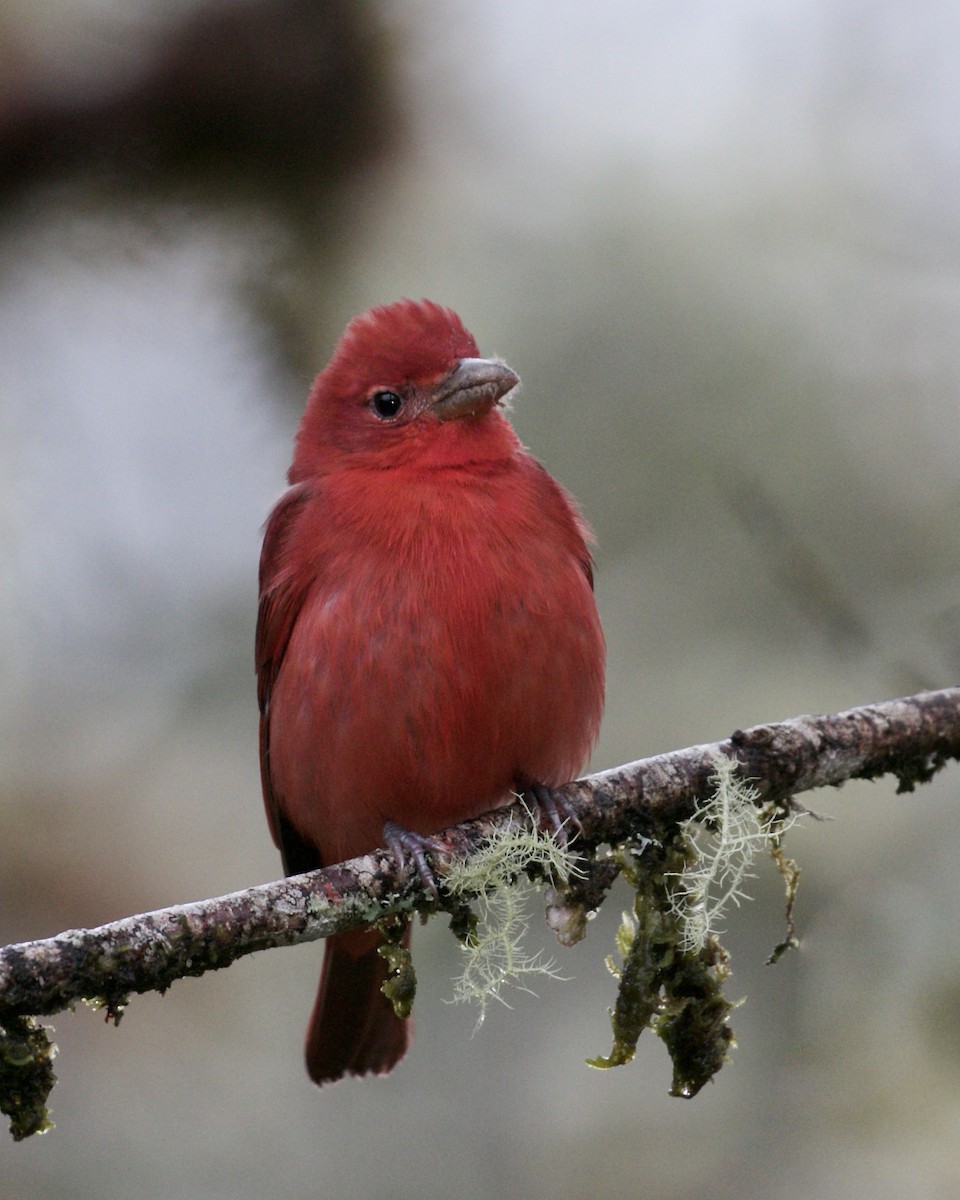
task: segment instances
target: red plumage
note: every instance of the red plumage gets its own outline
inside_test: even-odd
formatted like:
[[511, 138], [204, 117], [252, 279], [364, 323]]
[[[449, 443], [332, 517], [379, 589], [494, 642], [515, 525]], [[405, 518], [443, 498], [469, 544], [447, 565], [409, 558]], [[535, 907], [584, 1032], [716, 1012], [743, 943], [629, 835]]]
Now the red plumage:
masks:
[[[262, 553], [257, 641], [263, 790], [271, 831], [290, 873], [351, 858], [384, 844], [384, 821], [424, 836], [510, 801], [512, 789], [534, 784], [556, 787], [576, 775], [595, 741], [603, 704], [603, 638], [594, 601], [587, 530], [571, 498], [521, 446], [499, 403], [519, 380], [504, 364], [479, 358], [475, 342], [454, 313], [430, 302], [406, 300], [370, 311], [351, 322], [307, 399], [286, 492], [268, 520]], [[307, 1068], [318, 1084], [348, 1074], [387, 1072], [406, 1050], [410, 1032], [378, 990], [386, 975], [375, 932], [361, 931], [330, 938], [307, 1043]]]

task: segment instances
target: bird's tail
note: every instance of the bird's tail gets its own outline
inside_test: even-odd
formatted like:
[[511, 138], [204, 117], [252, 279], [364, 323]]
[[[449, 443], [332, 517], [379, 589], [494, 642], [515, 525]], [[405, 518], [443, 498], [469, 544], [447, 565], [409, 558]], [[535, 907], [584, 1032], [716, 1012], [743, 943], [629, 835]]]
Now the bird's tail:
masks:
[[[307, 1032], [305, 1054], [308, 1074], [319, 1085], [337, 1080], [346, 1075], [387, 1074], [407, 1051], [412, 1035], [412, 1020], [397, 1018], [391, 1004], [380, 990], [387, 977], [388, 965], [376, 950], [382, 939], [375, 931], [356, 930], [327, 938], [324, 962], [316, 1000]], [[410, 946], [409, 925], [404, 935], [404, 946]]]

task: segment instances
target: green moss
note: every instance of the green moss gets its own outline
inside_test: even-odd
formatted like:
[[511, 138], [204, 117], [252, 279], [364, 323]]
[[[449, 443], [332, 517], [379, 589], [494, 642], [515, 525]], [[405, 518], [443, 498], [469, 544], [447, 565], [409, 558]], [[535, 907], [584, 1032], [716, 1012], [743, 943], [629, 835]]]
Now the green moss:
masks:
[[5, 1017], [0, 1024], [0, 1111], [9, 1118], [12, 1137], [18, 1141], [37, 1133], [42, 1133], [53, 1127], [46, 1102], [56, 1081], [51, 1061], [57, 1049], [50, 1040], [47, 1027], [40, 1026], [33, 1017]]
[[671, 880], [697, 857], [687, 834], [677, 830], [658, 840], [645, 840], [643, 844], [619, 847], [623, 875], [635, 891], [633, 914], [625, 914], [616, 938], [622, 966], [608, 960], [608, 966], [619, 981], [617, 999], [610, 1016], [614, 1042], [609, 1054], [588, 1060], [589, 1065], [603, 1069], [628, 1063], [634, 1056], [640, 1034], [650, 1026], [664, 1042], [673, 1061], [673, 1095], [691, 1097], [721, 1068], [735, 1039], [727, 1020], [732, 1007], [722, 992], [730, 973], [728, 956], [713, 936], [706, 937], [698, 948], [692, 948], [685, 936], [683, 916], [672, 900]]
[[710, 938], [705, 946], [695, 954], [685, 953], [678, 955], [662, 976], [661, 1008], [654, 1022], [654, 1029], [668, 1049], [673, 1065], [672, 1095], [685, 1098], [693, 1097], [724, 1065], [735, 1042], [728, 1018], [734, 1006], [724, 997], [723, 986], [730, 975], [729, 956], [714, 938]]
[[697, 804], [689, 820], [657, 830], [657, 837], [616, 848], [623, 875], [635, 892], [633, 912], [625, 914], [616, 938], [621, 966], [608, 959], [608, 966], [619, 981], [617, 1000], [611, 1012], [613, 1046], [609, 1055], [588, 1060], [592, 1067], [609, 1068], [632, 1060], [639, 1036], [646, 1027], [652, 1028], [665, 1044], [673, 1062], [673, 1096], [691, 1097], [718, 1072], [735, 1043], [728, 1019], [733, 1007], [723, 990], [731, 974], [729, 956], [716, 937], [724, 913], [746, 897], [745, 885], [758, 854], [768, 852], [785, 881], [787, 936], [774, 950], [771, 962], [797, 943], [792, 919], [800, 870], [783, 852], [783, 835], [797, 817], [772, 803], [758, 808], [756, 791], [738, 777], [739, 763], [729, 758], [716, 759], [712, 794]]
[[405, 920], [382, 921], [378, 926], [384, 937], [384, 941], [378, 948], [378, 952], [386, 961], [388, 968], [388, 977], [380, 989], [391, 1003], [398, 1018], [405, 1019], [410, 1016], [417, 988], [417, 980], [408, 942], [403, 939], [409, 923]]

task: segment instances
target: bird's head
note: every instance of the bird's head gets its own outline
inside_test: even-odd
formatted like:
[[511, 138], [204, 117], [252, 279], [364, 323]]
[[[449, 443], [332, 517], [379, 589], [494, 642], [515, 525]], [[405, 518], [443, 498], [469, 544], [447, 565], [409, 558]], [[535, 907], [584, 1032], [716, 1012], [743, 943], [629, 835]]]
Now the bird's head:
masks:
[[405, 300], [373, 308], [349, 323], [328, 365], [315, 380], [297, 436], [291, 483], [339, 465], [362, 462], [383, 466], [417, 463], [440, 466], [489, 458], [512, 452], [518, 442], [499, 409], [505, 397], [519, 384], [519, 377], [500, 360], [481, 358], [475, 341], [455, 312], [427, 300]]

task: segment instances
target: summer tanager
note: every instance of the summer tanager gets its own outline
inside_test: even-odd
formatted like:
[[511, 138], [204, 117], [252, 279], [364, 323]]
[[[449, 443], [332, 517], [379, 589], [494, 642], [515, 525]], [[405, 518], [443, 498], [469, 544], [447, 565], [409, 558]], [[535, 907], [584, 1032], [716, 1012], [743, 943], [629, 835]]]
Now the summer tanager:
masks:
[[[501, 404], [520, 380], [503, 362], [480, 358], [476, 343], [454, 312], [428, 301], [405, 300], [369, 311], [350, 323], [310, 393], [296, 440], [288, 488], [268, 518], [262, 554], [256, 651], [261, 717], [262, 782], [268, 822], [290, 875], [363, 854], [383, 845], [419, 849], [418, 839], [511, 801], [514, 791], [525, 791], [539, 804], [580, 769], [594, 744], [603, 707], [604, 641], [593, 596], [589, 533], [571, 497], [521, 445]], [[379, 991], [387, 975], [376, 931], [361, 930], [330, 937], [306, 1043], [307, 1070], [317, 1083], [390, 1070], [409, 1046], [410, 1029]]]

